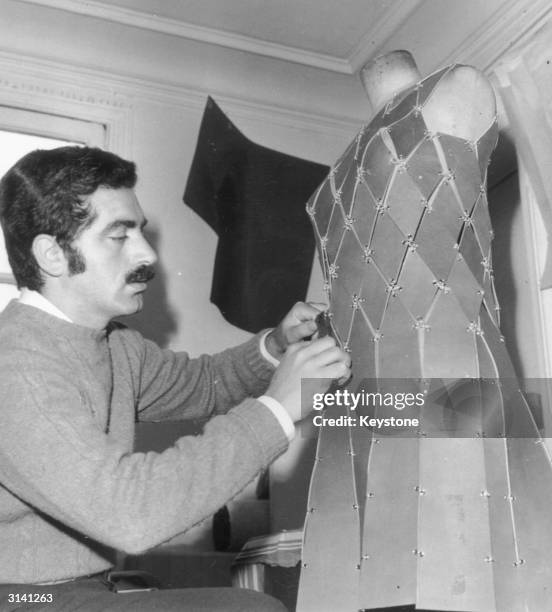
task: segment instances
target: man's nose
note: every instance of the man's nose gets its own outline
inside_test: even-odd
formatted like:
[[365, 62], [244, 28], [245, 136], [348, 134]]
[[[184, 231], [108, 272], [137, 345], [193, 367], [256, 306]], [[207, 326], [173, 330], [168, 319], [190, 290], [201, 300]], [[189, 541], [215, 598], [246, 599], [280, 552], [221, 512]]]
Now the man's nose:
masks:
[[154, 250], [144, 236], [141, 236], [139, 244], [137, 250], [137, 257], [139, 265], [145, 265], [150, 266], [156, 263], [158, 258]]

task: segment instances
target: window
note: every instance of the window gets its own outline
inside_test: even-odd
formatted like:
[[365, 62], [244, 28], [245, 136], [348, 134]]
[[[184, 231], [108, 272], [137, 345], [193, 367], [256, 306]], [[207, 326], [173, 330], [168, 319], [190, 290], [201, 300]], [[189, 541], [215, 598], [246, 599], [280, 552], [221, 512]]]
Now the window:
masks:
[[[19, 159], [27, 153], [38, 148], [49, 149], [71, 144], [84, 144], [92, 146], [105, 146], [105, 127], [100, 124], [20, 109], [0, 106], [0, 176], [4, 175], [7, 170]], [[5, 250], [3, 236], [0, 231], [0, 311], [5, 306], [7, 302], [18, 294]]]

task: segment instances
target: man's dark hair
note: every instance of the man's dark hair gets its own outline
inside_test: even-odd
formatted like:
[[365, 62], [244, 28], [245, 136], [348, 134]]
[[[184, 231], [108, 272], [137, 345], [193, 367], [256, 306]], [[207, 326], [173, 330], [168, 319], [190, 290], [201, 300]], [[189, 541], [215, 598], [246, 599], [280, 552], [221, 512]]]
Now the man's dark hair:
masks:
[[33, 239], [40, 234], [47, 234], [55, 237], [59, 245], [68, 256], [74, 272], [82, 271], [77, 251], [70, 245], [81, 231], [90, 225], [95, 218], [87, 198], [100, 187], [115, 188], [134, 188], [137, 179], [135, 164], [98, 148], [68, 146], [49, 150], [36, 150], [24, 156], [6, 173], [0, 182], [0, 217], [9, 261], [18, 286], [38, 290], [43, 286], [44, 281], [32, 251]]

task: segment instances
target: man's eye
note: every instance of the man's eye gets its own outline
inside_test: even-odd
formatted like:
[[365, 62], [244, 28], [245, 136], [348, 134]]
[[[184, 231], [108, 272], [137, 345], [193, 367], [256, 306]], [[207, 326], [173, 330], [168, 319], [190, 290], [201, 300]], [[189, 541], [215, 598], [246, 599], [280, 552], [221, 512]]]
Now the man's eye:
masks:
[[111, 236], [111, 239], [117, 241], [123, 241], [127, 239], [129, 237], [126, 235], [122, 236]]

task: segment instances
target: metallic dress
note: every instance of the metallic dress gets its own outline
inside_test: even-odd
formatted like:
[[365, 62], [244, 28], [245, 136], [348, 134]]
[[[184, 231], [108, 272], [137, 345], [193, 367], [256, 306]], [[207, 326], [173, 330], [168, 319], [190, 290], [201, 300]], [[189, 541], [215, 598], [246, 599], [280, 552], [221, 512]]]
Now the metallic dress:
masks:
[[493, 237], [486, 194], [487, 167], [498, 136], [496, 120], [474, 141], [427, 130], [423, 108], [451, 67], [433, 74], [388, 103], [356, 137], [306, 206], [315, 230], [330, 306], [330, 327], [342, 346], [353, 354], [353, 378], [347, 389], [422, 392], [426, 400], [418, 410], [420, 427], [382, 430], [358, 426], [360, 412], [340, 407], [327, 408], [326, 417], [348, 415], [357, 421], [348, 427], [321, 427], [306, 517], [298, 611], [351, 611], [412, 604], [421, 609], [493, 612], [549, 609], [552, 592], [552, 463], [527, 404], [519, 391], [499, 326], [499, 309], [493, 284], [491, 242]]

